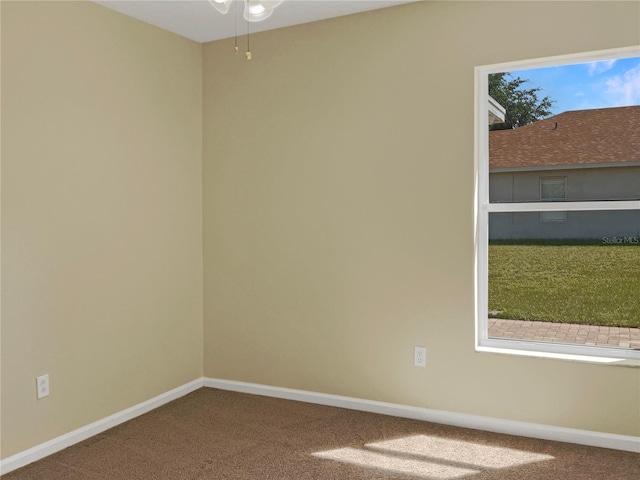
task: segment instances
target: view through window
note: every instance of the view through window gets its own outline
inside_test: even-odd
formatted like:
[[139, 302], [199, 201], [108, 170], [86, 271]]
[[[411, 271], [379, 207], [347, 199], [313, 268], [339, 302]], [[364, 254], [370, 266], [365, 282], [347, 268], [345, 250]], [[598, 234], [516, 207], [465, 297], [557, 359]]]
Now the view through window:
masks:
[[478, 124], [487, 136], [479, 141], [478, 178], [478, 345], [556, 352], [640, 358], [640, 58], [638, 48], [612, 52], [609, 58], [602, 53], [567, 59], [538, 62], [544, 65], [492, 66], [480, 71], [480, 87], [505, 109], [504, 122]]

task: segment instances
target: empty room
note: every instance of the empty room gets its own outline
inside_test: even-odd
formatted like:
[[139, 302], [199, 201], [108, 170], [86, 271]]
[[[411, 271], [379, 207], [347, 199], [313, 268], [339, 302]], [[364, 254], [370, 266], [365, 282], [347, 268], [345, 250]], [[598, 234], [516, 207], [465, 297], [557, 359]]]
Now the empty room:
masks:
[[[640, 3], [633, 1], [199, 1], [1, 1], [1, 287], [0, 470], [3, 480], [234, 479], [631, 479], [640, 477], [640, 364], [638, 279], [640, 275]], [[514, 107], [490, 91], [495, 74], [507, 81], [536, 68], [553, 69], [585, 64], [585, 75], [629, 102], [578, 106], [575, 110], [605, 112], [607, 127], [575, 138], [595, 124], [579, 123], [590, 115], [548, 110], [541, 120], [509, 130], [488, 131], [509, 119]], [[489, 143], [534, 131], [532, 146], [548, 153], [553, 140], [601, 159], [549, 161], [543, 166], [519, 164], [510, 154], [497, 169]], [[585, 319], [568, 318], [598, 295], [579, 295], [617, 260], [621, 266]], [[492, 297], [501, 277], [509, 295], [520, 284], [534, 303], [531, 315]], [[553, 268], [570, 260], [563, 282], [580, 277], [580, 288], [554, 288], [553, 295], [537, 288], [561, 273], [537, 273], [543, 260]], [[520, 179], [533, 179], [531, 199], [498, 201], [489, 190], [505, 192]], [[593, 214], [584, 225], [607, 228], [587, 238], [571, 238], [572, 221]], [[541, 326], [564, 334], [562, 339], [527, 337], [515, 328]], [[578, 179], [597, 174], [606, 198], [576, 187]], [[498, 233], [516, 232], [518, 216], [527, 217], [527, 239], [495, 239]], [[557, 302], [560, 318], [544, 317]], [[563, 94], [580, 97], [565, 81]], [[497, 266], [498, 254], [517, 252]], [[603, 148], [613, 130], [617, 144]], [[624, 73], [614, 69], [635, 61]]]

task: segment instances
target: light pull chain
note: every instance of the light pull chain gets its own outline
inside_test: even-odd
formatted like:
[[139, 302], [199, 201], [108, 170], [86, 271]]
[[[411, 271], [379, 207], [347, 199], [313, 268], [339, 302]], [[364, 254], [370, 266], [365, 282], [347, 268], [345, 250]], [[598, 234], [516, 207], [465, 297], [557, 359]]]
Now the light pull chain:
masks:
[[237, 0], [234, 0], [233, 4], [234, 12], [233, 11], [234, 19], [234, 54], [237, 54], [239, 50], [238, 46], [237, 25]]
[[247, 50], [245, 55], [247, 60], [251, 60], [252, 59], [252, 55], [250, 49], [250, 23], [251, 22], [247, 21]]

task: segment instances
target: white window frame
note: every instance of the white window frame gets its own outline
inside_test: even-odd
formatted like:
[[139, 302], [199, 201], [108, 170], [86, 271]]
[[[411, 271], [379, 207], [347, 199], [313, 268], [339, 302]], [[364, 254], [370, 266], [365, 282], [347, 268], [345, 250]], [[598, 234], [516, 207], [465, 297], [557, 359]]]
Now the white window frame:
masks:
[[475, 260], [475, 325], [476, 351], [532, 356], [609, 364], [640, 365], [640, 351], [636, 350], [506, 339], [488, 338], [488, 260], [489, 214], [501, 212], [547, 212], [570, 211], [614, 211], [640, 209], [640, 200], [630, 200], [555, 202], [545, 201], [521, 203], [489, 203], [489, 124], [487, 111], [488, 99], [488, 75], [493, 73], [512, 72], [525, 69], [549, 67], [640, 56], [640, 45], [616, 49], [482, 66], [475, 67], [475, 156], [474, 160], [475, 218], [474, 232]]

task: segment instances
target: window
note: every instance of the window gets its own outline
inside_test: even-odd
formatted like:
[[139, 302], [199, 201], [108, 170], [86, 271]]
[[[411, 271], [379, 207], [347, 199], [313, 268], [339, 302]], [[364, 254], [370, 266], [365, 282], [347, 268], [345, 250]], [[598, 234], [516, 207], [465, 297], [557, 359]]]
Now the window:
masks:
[[[566, 192], [567, 177], [540, 177], [540, 200], [545, 201], [564, 201], [567, 199]], [[566, 221], [566, 211], [561, 211], [559, 212], [540, 212], [540, 222], [562, 222]]]
[[[540, 128], [535, 141], [523, 142], [521, 149], [549, 152], [560, 145], [574, 156], [585, 155], [571, 163], [537, 161], [527, 165], [520, 160], [490, 163], [490, 153], [488, 74], [513, 71], [516, 76], [521, 70], [576, 65], [611, 65], [618, 60], [640, 58], [640, 46], [620, 49], [513, 63], [476, 67], [476, 154], [475, 159], [476, 221], [475, 225], [476, 317], [476, 349], [480, 351], [559, 358], [607, 363], [637, 363], [640, 359], [640, 350], [624, 342], [614, 345], [593, 341], [583, 329], [589, 322], [628, 321], [633, 325], [640, 322], [640, 306], [636, 286], [626, 290], [626, 279], [636, 277], [640, 262], [640, 160], [637, 156], [637, 145], [630, 147], [637, 157], [613, 161], [593, 155], [624, 150], [624, 145], [606, 149], [584, 126], [598, 125], [599, 115], [611, 110], [607, 105], [594, 108], [578, 118], [582, 110], [561, 112], [554, 115], [550, 123], [536, 122]], [[521, 334], [514, 329], [497, 332], [492, 326], [510, 317], [520, 317], [524, 323], [543, 322], [552, 326], [551, 330], [572, 331], [570, 335], [555, 339], [541, 331], [538, 335]], [[499, 298], [497, 306], [489, 303], [495, 292], [510, 294], [514, 287], [512, 278], [522, 278], [527, 298], [503, 309], [503, 299]], [[599, 281], [602, 275], [611, 274], [614, 257], [620, 257], [620, 272], [614, 271], [616, 282]], [[540, 249], [536, 255], [525, 255], [515, 247], [525, 244]], [[637, 121], [625, 127], [627, 136], [638, 136]], [[593, 300], [593, 307], [585, 310], [578, 308], [585, 299]], [[552, 304], [556, 306], [553, 320], [546, 319]], [[573, 134], [566, 133], [573, 124], [582, 126]], [[580, 149], [565, 148], [568, 141], [574, 141]], [[584, 252], [598, 256], [592, 262]]]

